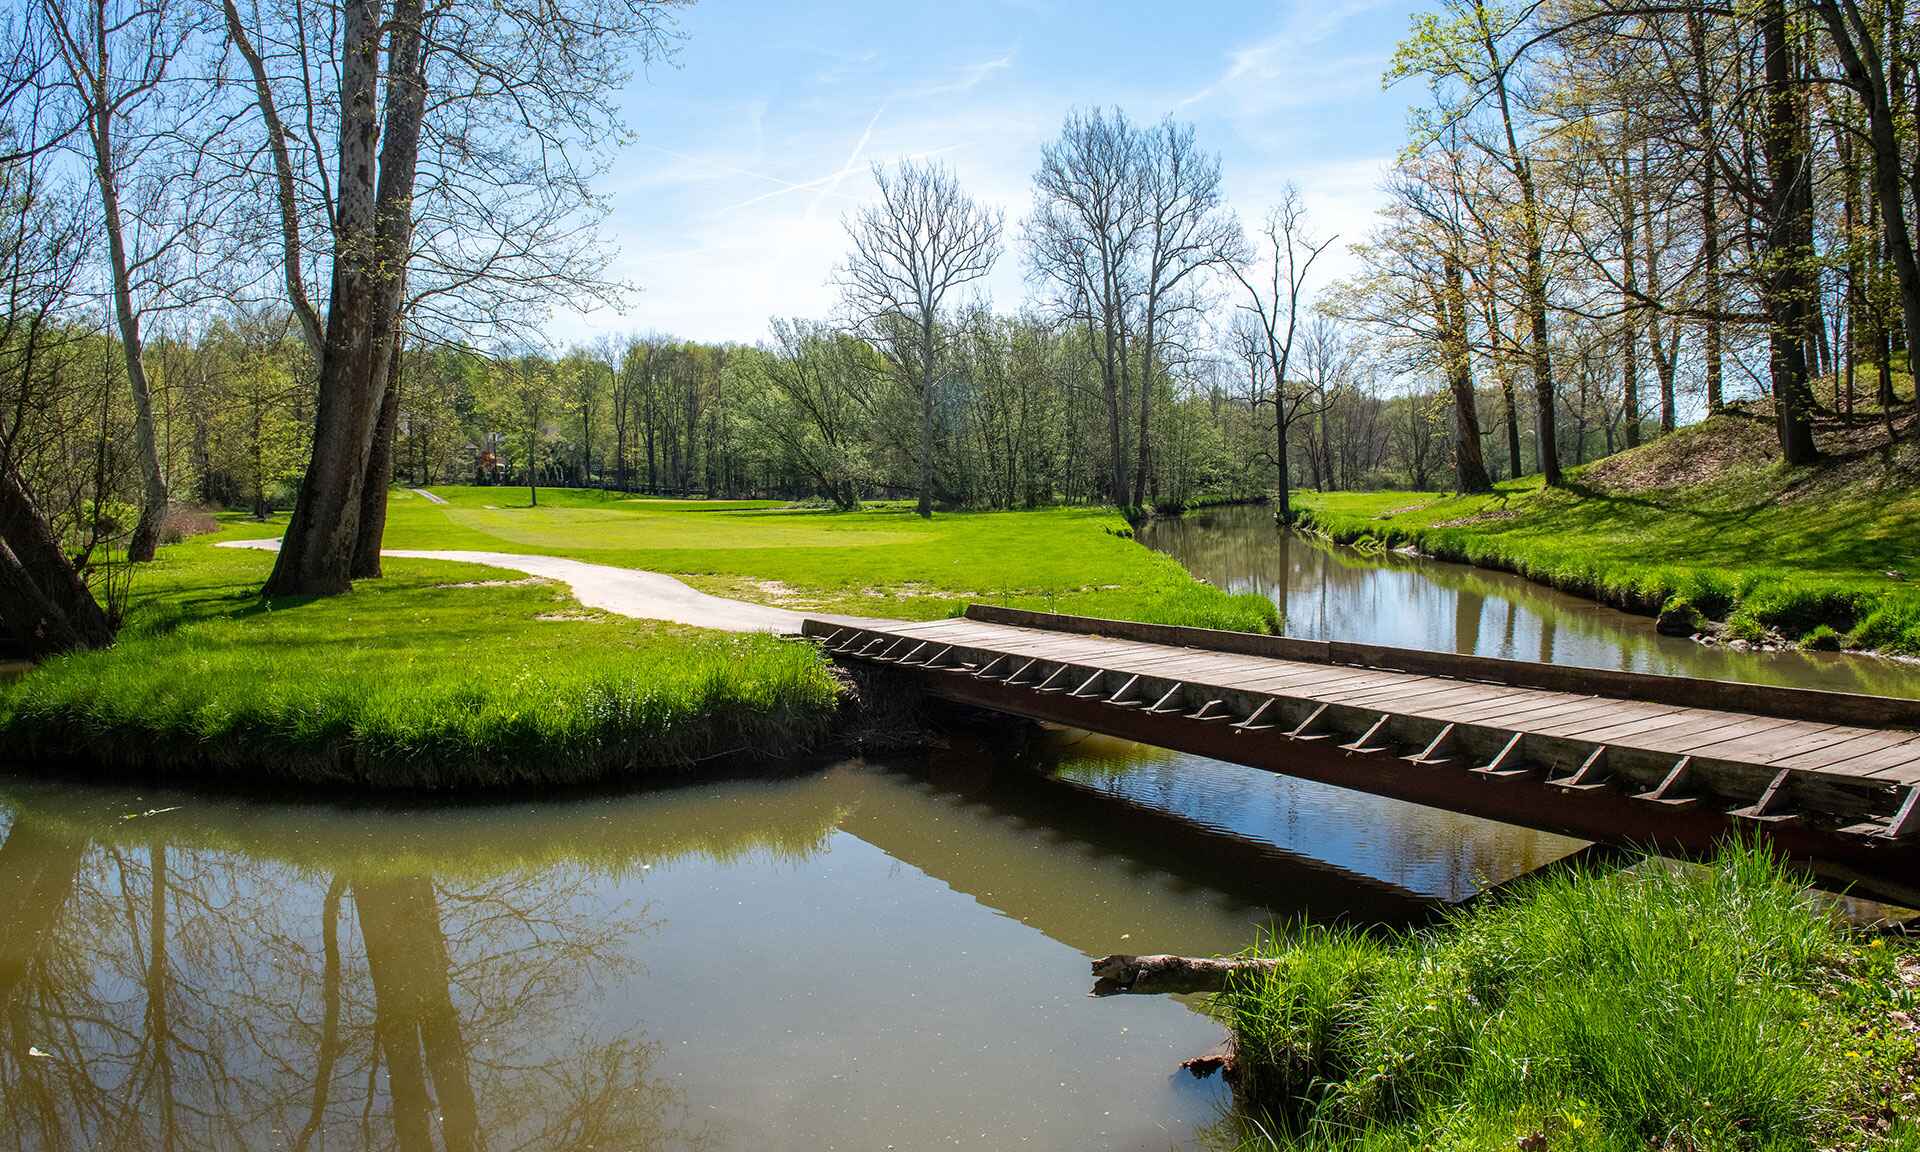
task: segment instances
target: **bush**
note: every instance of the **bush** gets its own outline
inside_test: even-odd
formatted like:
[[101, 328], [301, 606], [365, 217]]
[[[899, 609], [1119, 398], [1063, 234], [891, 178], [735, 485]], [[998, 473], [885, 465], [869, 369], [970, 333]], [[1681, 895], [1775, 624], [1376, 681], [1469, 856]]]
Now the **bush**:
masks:
[[1841, 650], [1843, 646], [1843, 637], [1830, 626], [1823, 624], [1814, 628], [1800, 639], [1799, 645], [1803, 650], [1832, 652]]
[[168, 509], [160, 530], [160, 542], [164, 544], [176, 544], [190, 537], [212, 533], [221, 529], [218, 521], [208, 510], [188, 505], [172, 505]]

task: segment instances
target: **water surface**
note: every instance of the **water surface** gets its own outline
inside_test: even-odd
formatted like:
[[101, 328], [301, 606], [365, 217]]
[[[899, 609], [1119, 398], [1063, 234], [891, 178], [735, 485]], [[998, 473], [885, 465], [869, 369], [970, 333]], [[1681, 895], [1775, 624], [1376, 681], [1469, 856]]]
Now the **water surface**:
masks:
[[846, 762], [788, 777], [479, 807], [378, 807], [218, 798], [0, 778], [0, 1127], [22, 1148], [335, 1149], [1173, 1148], [1191, 1146], [1221, 1121], [1225, 1089], [1176, 1070], [1224, 1037], [1195, 1001], [1158, 997], [1088, 998], [1088, 958], [1114, 951], [1234, 952], [1274, 921], [1302, 915], [1399, 926], [1424, 921], [1437, 901], [1525, 870], [1574, 846], [1558, 838], [1080, 734], [1053, 733], [1019, 755], [990, 754], [959, 734], [952, 749], [903, 763]]
[[1507, 574], [1446, 562], [1359, 551], [1280, 531], [1266, 506], [1228, 506], [1150, 522], [1139, 531], [1142, 542], [1176, 557], [1194, 574], [1226, 590], [1264, 594], [1282, 610], [1287, 635], [1309, 639], [1339, 640], [1582, 666], [1920, 698], [1920, 664], [1836, 653], [1743, 652], [1658, 634], [1650, 618], [1629, 614]]

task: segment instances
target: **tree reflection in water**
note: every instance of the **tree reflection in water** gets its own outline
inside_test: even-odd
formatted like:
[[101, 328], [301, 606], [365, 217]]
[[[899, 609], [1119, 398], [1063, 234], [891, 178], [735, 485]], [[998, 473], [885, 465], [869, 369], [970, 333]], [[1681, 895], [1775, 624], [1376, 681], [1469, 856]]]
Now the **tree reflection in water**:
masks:
[[580, 863], [448, 879], [406, 870], [324, 875], [284, 862], [163, 843], [94, 842], [71, 827], [18, 810], [0, 846], [0, 887], [11, 904], [0, 923], [0, 1101], [11, 1146], [23, 1148], [214, 1149], [363, 1147], [414, 1150], [700, 1146], [702, 1134], [682, 1124], [674, 1091], [650, 1078], [656, 1051], [640, 1037], [597, 1035], [593, 1012], [596, 981], [633, 964], [617, 945], [649, 931], [645, 909], [608, 908], [593, 899], [594, 870]]

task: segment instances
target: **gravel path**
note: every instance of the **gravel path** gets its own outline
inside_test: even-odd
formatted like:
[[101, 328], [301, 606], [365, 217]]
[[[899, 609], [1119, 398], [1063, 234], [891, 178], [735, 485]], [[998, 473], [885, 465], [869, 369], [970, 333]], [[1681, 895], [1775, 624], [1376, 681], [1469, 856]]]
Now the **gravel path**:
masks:
[[446, 505], [450, 502], [424, 488], [413, 488], [409, 490], [432, 503], [438, 505]]
[[[589, 607], [628, 617], [668, 621], [717, 630], [798, 634], [805, 613], [714, 596], [696, 590], [669, 575], [583, 562], [566, 558], [481, 551], [382, 550], [383, 557], [429, 559], [483, 564], [567, 583], [578, 601]], [[278, 551], [279, 540], [224, 541], [218, 546]]]

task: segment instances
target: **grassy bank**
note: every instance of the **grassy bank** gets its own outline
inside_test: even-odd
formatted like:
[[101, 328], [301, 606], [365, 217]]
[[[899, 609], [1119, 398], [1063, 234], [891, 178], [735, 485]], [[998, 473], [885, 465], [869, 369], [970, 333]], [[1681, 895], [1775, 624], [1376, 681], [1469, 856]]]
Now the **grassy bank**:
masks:
[[1920, 654], [1920, 454], [1911, 442], [1890, 459], [1874, 445], [1884, 434], [1866, 428], [1858, 448], [1837, 433], [1824, 444], [1831, 459], [1816, 468], [1788, 469], [1777, 463], [1768, 425], [1753, 415], [1725, 415], [1573, 472], [1569, 487], [1550, 491], [1533, 479], [1504, 484], [1491, 494], [1455, 497], [1412, 493], [1330, 493], [1303, 497], [1309, 524], [1340, 542], [1415, 548], [1428, 555], [1512, 572], [1572, 593], [1645, 614], [1663, 614], [1674, 629], [1723, 631], [1727, 638]]
[[437, 487], [431, 490], [449, 503], [437, 505], [402, 490], [390, 500], [388, 548], [481, 550], [553, 555], [672, 574], [713, 594], [796, 609], [899, 618], [939, 618], [975, 601], [1061, 612], [1255, 631], [1268, 631], [1278, 622], [1273, 605], [1262, 596], [1234, 596], [1195, 581], [1176, 561], [1127, 539], [1125, 521], [1111, 510], [1079, 508], [941, 514], [924, 521], [903, 504], [882, 504], [849, 514], [768, 505], [764, 502], [678, 501], [630, 497], [593, 490], [541, 489], [538, 506], [529, 506], [525, 488]]
[[1259, 949], [1284, 964], [1217, 997], [1214, 1006], [1236, 1036], [1240, 1100], [1249, 1111], [1248, 1146], [1293, 1148], [1682, 1149], [1920, 1148], [1914, 1080], [1920, 1075], [1920, 1035], [1914, 1025], [1920, 951], [1851, 931], [1762, 852], [1734, 847], [1705, 869], [1676, 869], [1656, 863], [1606, 875], [1568, 871], [1521, 886], [1511, 899], [1470, 910], [1436, 929], [1405, 938], [1368, 937], [1342, 930], [1309, 929]]
[[384, 580], [365, 582], [344, 598], [261, 602], [257, 592], [273, 561], [269, 553], [211, 547], [224, 533], [163, 549], [159, 561], [142, 569], [129, 622], [115, 648], [53, 660], [0, 689], [0, 727], [11, 759], [76, 761], [84, 766], [256, 784], [291, 781], [399, 788], [554, 783], [643, 776], [678, 770], [704, 758], [765, 749], [800, 752], [826, 735], [836, 705], [835, 688], [820, 658], [809, 649], [767, 637], [738, 637], [597, 615], [584, 610], [561, 587], [474, 565], [390, 560]]
[[[717, 758], [791, 757], [821, 744], [839, 704], [825, 660], [807, 645], [618, 618], [586, 611], [561, 586], [469, 564], [389, 559], [386, 576], [333, 599], [260, 601], [258, 590], [272, 564], [271, 553], [214, 547], [220, 540], [278, 536], [284, 524], [225, 516], [220, 531], [169, 547], [137, 573], [129, 622], [114, 649], [53, 660], [0, 687], [0, 733], [13, 760], [58, 761], [173, 778], [217, 778], [248, 784], [288, 781], [394, 788], [463, 788], [645, 778]], [[530, 507], [523, 489], [444, 489], [449, 505], [395, 491], [387, 540], [389, 547], [547, 554], [673, 573], [716, 593], [793, 607], [919, 618], [947, 615], [973, 600], [1199, 625], [1267, 630], [1275, 617], [1264, 597], [1233, 597], [1192, 579], [1176, 562], [1117, 535], [1118, 516], [1083, 510], [936, 517], [930, 524], [891, 507], [850, 514], [791, 511], [762, 502], [654, 501], [589, 492], [547, 491]]]

